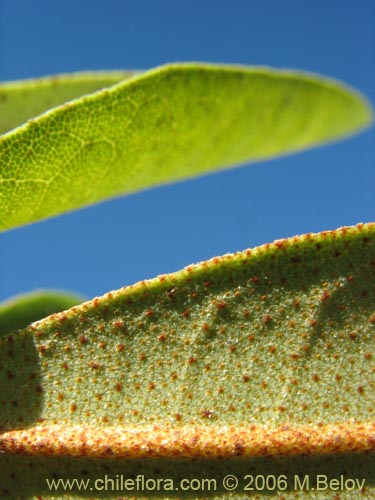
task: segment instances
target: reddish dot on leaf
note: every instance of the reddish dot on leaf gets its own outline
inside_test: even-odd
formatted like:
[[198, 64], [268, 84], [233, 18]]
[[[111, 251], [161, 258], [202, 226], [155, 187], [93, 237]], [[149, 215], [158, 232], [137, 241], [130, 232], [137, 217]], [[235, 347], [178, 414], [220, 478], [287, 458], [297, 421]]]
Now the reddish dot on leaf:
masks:
[[43, 355], [47, 350], [47, 346], [45, 345], [39, 345], [38, 348], [39, 353]]

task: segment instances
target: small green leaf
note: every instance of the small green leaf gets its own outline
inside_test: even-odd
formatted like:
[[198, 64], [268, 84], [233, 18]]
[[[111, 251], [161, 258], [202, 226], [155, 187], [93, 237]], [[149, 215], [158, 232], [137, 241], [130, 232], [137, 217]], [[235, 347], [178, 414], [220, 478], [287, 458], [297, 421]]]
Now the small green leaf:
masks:
[[[340, 493], [340, 498], [375, 498], [374, 346], [375, 320], [375, 223], [296, 237], [188, 267], [182, 271], [130, 286], [41, 321], [0, 340], [0, 425], [4, 432], [0, 437], [0, 491], [12, 498], [121, 498], [130, 496], [248, 498], [245, 475], [286, 475], [286, 490], [259, 491], [259, 497], [326, 499], [331, 490], [316, 491], [316, 475], [358, 479], [352, 490]], [[215, 478], [218, 489], [182, 492], [178, 489], [153, 491], [95, 490], [93, 481], [122, 475], [127, 479], [142, 474], [147, 478], [173, 478], [176, 487], [183, 478]], [[89, 479], [91, 490], [58, 490], [59, 497], [49, 490], [45, 479]], [[227, 474], [237, 475], [240, 485], [232, 495], [226, 492], [222, 482]], [[310, 491], [300, 492], [295, 476], [310, 477]]]
[[[372, 119], [371, 110], [364, 98], [341, 84], [315, 76], [277, 70], [196, 64], [166, 66], [152, 70], [106, 89], [62, 105], [3, 136], [0, 142], [0, 229], [6, 229], [35, 221], [113, 197], [208, 172], [215, 169], [290, 153], [350, 134], [368, 125]], [[34, 105], [30, 100], [22, 115], [19, 110], [28, 93], [35, 95], [35, 111], [39, 113], [46, 95], [46, 106], [54, 105], [83, 91], [89, 91], [117, 81], [119, 74], [87, 75], [83, 83], [81, 76], [63, 79], [60, 92], [54, 96], [54, 85], [48, 81], [4, 86], [1, 95], [4, 116], [9, 113], [11, 126], [29, 116]], [[12, 101], [16, 109], [12, 111]]]
[[41, 319], [54, 313], [60, 312], [80, 303], [85, 299], [82, 296], [74, 295], [70, 293], [53, 291], [38, 290], [29, 293], [16, 296], [0, 304], [0, 337], [4, 336], [16, 330], [26, 327], [31, 323]]

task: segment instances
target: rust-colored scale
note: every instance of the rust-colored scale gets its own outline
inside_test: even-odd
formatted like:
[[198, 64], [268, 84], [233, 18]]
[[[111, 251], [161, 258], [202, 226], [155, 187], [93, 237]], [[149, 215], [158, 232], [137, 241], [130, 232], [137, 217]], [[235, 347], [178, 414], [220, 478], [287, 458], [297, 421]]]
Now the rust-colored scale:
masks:
[[[157, 426], [147, 426], [96, 428], [84, 426], [64, 427], [60, 426], [36, 427], [31, 429], [7, 432], [0, 436], [0, 452], [21, 455], [90, 457], [103, 458], [167, 458], [176, 457], [199, 458], [215, 457], [227, 458], [237, 456], [264, 456], [323, 455], [354, 452], [366, 452], [375, 450], [375, 422], [356, 424], [347, 422], [334, 425], [302, 426], [290, 426], [286, 425], [269, 429], [263, 426], [251, 425], [244, 427], [225, 426], [221, 427], [178, 427], [172, 428]], [[178, 421], [181, 416], [175, 416]]]

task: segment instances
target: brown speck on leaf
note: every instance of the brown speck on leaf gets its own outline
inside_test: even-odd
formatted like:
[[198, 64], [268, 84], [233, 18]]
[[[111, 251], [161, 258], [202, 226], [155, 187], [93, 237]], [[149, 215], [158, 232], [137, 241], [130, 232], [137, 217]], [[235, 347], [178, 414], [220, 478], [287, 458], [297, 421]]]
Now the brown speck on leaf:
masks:
[[82, 345], [85, 344], [87, 341], [87, 339], [85, 335], [80, 335], [78, 338], [78, 339], [81, 345], [82, 343]]
[[38, 348], [39, 353], [42, 355], [47, 351], [47, 346], [42, 344], [43, 345], [39, 345]]
[[125, 344], [118, 344], [116, 347], [117, 352], [122, 352], [125, 346], [123, 345]]
[[268, 314], [264, 316], [262, 321], [263, 321], [264, 324], [267, 324], [271, 322], [272, 321], [272, 317]]
[[94, 361], [90, 361], [88, 364], [90, 368], [95, 369], [93, 370], [97, 370], [99, 368], [99, 364], [98, 363]]

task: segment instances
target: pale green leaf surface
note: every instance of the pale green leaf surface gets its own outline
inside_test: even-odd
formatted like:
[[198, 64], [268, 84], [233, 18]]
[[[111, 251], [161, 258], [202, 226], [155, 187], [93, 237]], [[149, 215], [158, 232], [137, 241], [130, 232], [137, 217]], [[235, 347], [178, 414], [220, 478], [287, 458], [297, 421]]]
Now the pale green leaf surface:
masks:
[[4, 336], [18, 329], [24, 328], [33, 322], [41, 319], [54, 313], [62, 311], [80, 303], [85, 299], [82, 296], [70, 293], [57, 291], [45, 290], [36, 290], [36, 291], [16, 296], [0, 304], [0, 337]]
[[[340, 491], [340, 499], [375, 498], [374, 432], [375, 367], [374, 360], [375, 302], [375, 224], [369, 224], [285, 240], [233, 255], [229, 255], [111, 293], [46, 319], [0, 340], [0, 425], [5, 432], [0, 439], [0, 490], [6, 498], [50, 498], [45, 478], [101, 478], [115, 475], [172, 478], [217, 478], [217, 492], [158, 492], [161, 497], [224, 498], [255, 497], [256, 492], [243, 492], [245, 474], [287, 474], [287, 491], [261, 493], [255, 498], [316, 499], [338, 498], [335, 491], [294, 491], [294, 474], [309, 475], [313, 487], [317, 473], [338, 479], [340, 475], [365, 481], [365, 491]], [[249, 429], [253, 425], [254, 436], [258, 430], [312, 429], [319, 439], [324, 440], [324, 426], [337, 427], [339, 434], [323, 453], [298, 453], [298, 435], [286, 443], [287, 453], [269, 452], [272, 456], [253, 456], [245, 453], [246, 441], [233, 443], [232, 458], [217, 458], [215, 450], [212, 456], [184, 457], [180, 432], [216, 432], [230, 428]], [[174, 459], [152, 454], [152, 444], [140, 440], [138, 450], [146, 450], [146, 456], [127, 458], [120, 453], [129, 444], [116, 442], [116, 431], [150, 429], [148, 437], [151, 443], [155, 428], [177, 436], [173, 445], [182, 456]], [[356, 451], [350, 443], [335, 452], [341, 441], [340, 425], [346, 425], [355, 441], [355, 427], [361, 424], [372, 426], [364, 441], [366, 450]], [[72, 495], [60, 493], [52, 498], [127, 498], [131, 496], [152, 496], [156, 493], [75, 491]], [[41, 439], [32, 441], [35, 432], [52, 429], [60, 425], [59, 438], [54, 443]], [[222, 481], [226, 474], [234, 474], [241, 479], [239, 487], [232, 495], [224, 491]], [[21, 429], [28, 431], [21, 447], [17, 449], [17, 436]], [[202, 446], [201, 454], [210, 443], [209, 438]], [[113, 438], [102, 439], [108, 431]]]
[[[290, 153], [350, 134], [368, 125], [372, 118], [370, 107], [363, 97], [339, 83], [319, 77], [290, 71], [197, 64], [174, 64], [152, 70], [106, 89], [65, 104], [5, 135], [0, 140], [0, 229], [7, 229], [97, 202], [101, 200], [208, 172], [215, 169]], [[12, 85], [2, 89], [3, 106], [12, 91]], [[93, 89], [104, 85], [105, 76], [100, 72], [100, 82], [93, 81]], [[40, 95], [48, 89], [50, 100], [53, 87], [47, 81]], [[64, 89], [63, 98], [57, 96], [52, 105], [68, 98]], [[32, 92], [38, 93], [38, 83], [31, 83]], [[19, 110], [10, 122], [19, 123]], [[72, 96], [80, 89], [80, 84], [73, 85]], [[22, 91], [13, 92], [23, 102]], [[41, 99], [37, 97], [35, 107], [38, 112]], [[87, 75], [87, 86], [91, 77]]]
[[0, 133], [3, 134], [50, 109], [74, 99], [78, 98], [82, 96], [110, 86], [134, 76], [137, 72], [121, 71], [108, 71], [106, 72], [87, 72], [57, 75], [49, 77], [11, 82], [7, 82], [0, 84]]

